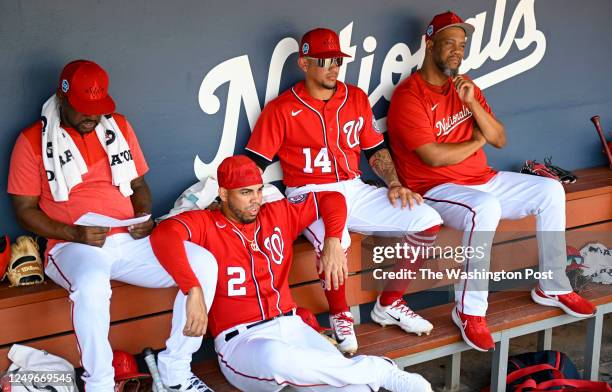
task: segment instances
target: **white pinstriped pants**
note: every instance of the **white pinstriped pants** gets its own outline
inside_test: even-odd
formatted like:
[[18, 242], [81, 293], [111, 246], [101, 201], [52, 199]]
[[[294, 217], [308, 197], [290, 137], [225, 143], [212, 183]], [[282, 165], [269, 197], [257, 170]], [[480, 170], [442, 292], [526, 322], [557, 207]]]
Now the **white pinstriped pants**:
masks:
[[[465, 271], [485, 270], [489, 272], [491, 246], [500, 219], [518, 219], [531, 215], [536, 216], [536, 224], [540, 271], [551, 271], [554, 279], [541, 279], [539, 285], [547, 294], [566, 294], [572, 291], [571, 285], [565, 273], [566, 259], [565, 226], [566, 222], [565, 209], [565, 193], [561, 184], [556, 180], [530, 175], [511, 172], [500, 172], [485, 184], [479, 185], [459, 185], [448, 183], [433, 188], [425, 193], [426, 203], [438, 211], [444, 221], [444, 225], [464, 231], [463, 246], [481, 247], [485, 250], [483, 258], [468, 260], [465, 264]], [[455, 285], [455, 298], [459, 310], [469, 315], [484, 316], [487, 310], [488, 280], [464, 280]]]

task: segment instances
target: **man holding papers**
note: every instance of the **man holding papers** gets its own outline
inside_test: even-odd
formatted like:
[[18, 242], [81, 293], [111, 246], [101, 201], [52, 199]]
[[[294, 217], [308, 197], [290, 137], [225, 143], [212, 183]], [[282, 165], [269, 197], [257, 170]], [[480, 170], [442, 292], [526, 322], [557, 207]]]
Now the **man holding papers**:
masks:
[[[113, 392], [114, 386], [113, 353], [108, 339], [110, 316], [111, 279], [141, 286], [157, 288], [174, 286], [175, 282], [158, 262], [152, 251], [148, 236], [153, 228], [151, 217], [151, 195], [144, 176], [148, 168], [134, 131], [124, 116], [114, 113], [115, 105], [108, 92], [108, 76], [100, 66], [90, 61], [78, 60], [65, 65], [56, 91], [43, 105], [41, 119], [26, 129], [19, 135], [12, 153], [8, 185], [17, 218], [24, 228], [48, 239], [45, 261], [45, 272], [54, 281], [70, 292], [73, 323], [84, 371], [83, 379], [88, 392]], [[162, 380], [172, 390], [208, 391], [206, 385], [190, 372], [191, 355], [199, 348], [202, 337], [202, 320], [187, 319], [186, 310], [192, 308], [211, 307], [216, 285], [217, 267], [213, 256], [206, 250], [190, 243], [185, 243], [191, 266], [202, 285], [185, 293], [179, 292], [175, 301], [172, 331], [165, 351], [159, 354], [159, 368]]]

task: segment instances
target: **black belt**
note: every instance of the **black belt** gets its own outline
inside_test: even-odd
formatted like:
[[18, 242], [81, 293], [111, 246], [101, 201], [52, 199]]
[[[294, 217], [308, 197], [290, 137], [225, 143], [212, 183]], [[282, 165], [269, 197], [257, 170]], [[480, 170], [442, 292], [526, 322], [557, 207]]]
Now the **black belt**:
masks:
[[[248, 329], [261, 325], [278, 318], [288, 316], [292, 316], [295, 314], [294, 310], [290, 310], [290, 311], [268, 319], [259, 321], [246, 326], [246, 329]], [[226, 334], [224, 339], [225, 339], [226, 343], [241, 332], [237, 329], [234, 330]]]

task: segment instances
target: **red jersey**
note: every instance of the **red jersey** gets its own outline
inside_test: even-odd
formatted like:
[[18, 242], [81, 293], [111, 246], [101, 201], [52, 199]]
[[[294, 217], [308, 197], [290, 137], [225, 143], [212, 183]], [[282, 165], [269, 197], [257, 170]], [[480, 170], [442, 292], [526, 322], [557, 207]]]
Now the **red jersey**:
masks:
[[[130, 197], [124, 196], [112, 181], [112, 174], [107, 154], [94, 131], [83, 135], [71, 127], [64, 128], [71, 137], [86, 163], [88, 170], [82, 177], [82, 182], [71, 189], [68, 201], [56, 202], [53, 198], [47, 179], [47, 174], [42, 159], [42, 122], [38, 121], [20, 133], [13, 149], [10, 165], [8, 183], [8, 194], [39, 197], [39, 208], [52, 219], [67, 224], [73, 224], [79, 217], [88, 212], [93, 212], [119, 219], [134, 218], [134, 211]], [[148, 171], [148, 167], [134, 131], [125, 117], [116, 113], [112, 115], [129, 146], [138, 175], [142, 176]], [[49, 239], [47, 251], [60, 241], [56, 239]], [[110, 233], [127, 232], [127, 228], [114, 228]]]
[[246, 149], [270, 161], [278, 155], [284, 175], [284, 184], [290, 187], [337, 182], [356, 178], [362, 174], [359, 168], [360, 152], [380, 145], [384, 139], [377, 126], [366, 94], [358, 87], [338, 82], [336, 92], [327, 102], [310, 97], [305, 87], [305, 83], [301, 81], [266, 105], [257, 122], [247, 145]]
[[[485, 183], [495, 175], [495, 171], [488, 166], [485, 152], [482, 148], [458, 164], [441, 167], [432, 167], [424, 163], [415, 152], [416, 148], [429, 143], [460, 143], [471, 139], [474, 125], [474, 120], [471, 112], [460, 99], [450, 79], [442, 86], [434, 86], [424, 81], [419, 72], [415, 72], [398, 86], [394, 92], [388, 113], [387, 123], [390, 145], [399, 178], [404, 185], [417, 192], [424, 193], [435, 186], [445, 183], [472, 185]], [[479, 88], [475, 87], [474, 93], [477, 100], [488, 113], [492, 114], [484, 96]]]
[[[171, 248], [178, 243], [182, 246], [182, 240], [188, 240], [209, 250], [215, 257], [218, 264], [218, 272], [215, 298], [208, 315], [209, 329], [213, 336], [236, 325], [268, 319], [287, 312], [296, 307], [288, 283], [293, 251], [293, 242], [302, 231], [319, 217], [318, 198], [321, 193], [309, 193], [297, 197], [263, 204], [254, 223], [241, 225], [232, 222], [219, 210], [213, 211], [201, 210], [185, 212], [169, 219], [158, 226], [151, 237], [154, 252], [162, 264], [171, 274], [184, 293], [197, 284], [197, 280], [183, 255]], [[346, 220], [346, 209], [336, 208], [337, 212], [332, 219], [329, 236], [340, 237]], [[333, 205], [344, 202], [343, 196], [335, 192], [322, 192], [332, 196], [324, 211], [324, 220], [331, 215], [327, 213]]]

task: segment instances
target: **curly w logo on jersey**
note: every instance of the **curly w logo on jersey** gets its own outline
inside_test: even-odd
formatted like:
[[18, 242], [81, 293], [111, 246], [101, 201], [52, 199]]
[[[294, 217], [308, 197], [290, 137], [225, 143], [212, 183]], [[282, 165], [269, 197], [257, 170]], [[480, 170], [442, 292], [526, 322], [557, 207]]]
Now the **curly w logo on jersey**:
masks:
[[359, 135], [362, 129], [364, 124], [364, 120], [362, 116], [358, 116], [360, 117], [356, 120], [351, 120], [345, 123], [342, 128], [345, 135], [346, 135], [347, 145], [352, 148], [353, 148], [359, 145]]
[[283, 254], [284, 250], [284, 242], [281, 230], [277, 225], [274, 229], [274, 233], [268, 237], [264, 241], [264, 245], [270, 254], [272, 261], [278, 265], [282, 263], [284, 258]]

